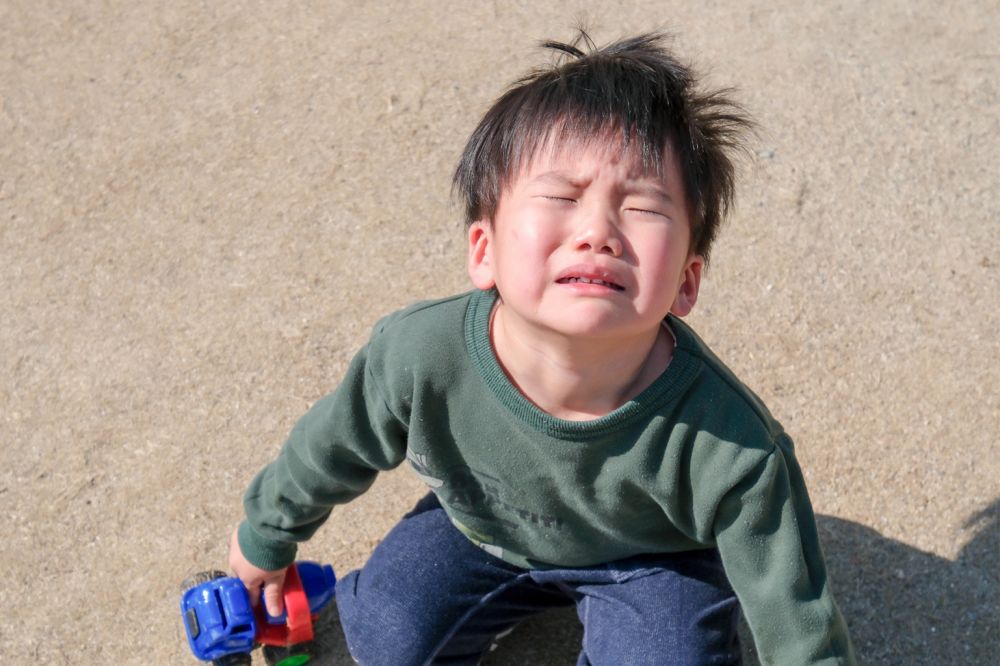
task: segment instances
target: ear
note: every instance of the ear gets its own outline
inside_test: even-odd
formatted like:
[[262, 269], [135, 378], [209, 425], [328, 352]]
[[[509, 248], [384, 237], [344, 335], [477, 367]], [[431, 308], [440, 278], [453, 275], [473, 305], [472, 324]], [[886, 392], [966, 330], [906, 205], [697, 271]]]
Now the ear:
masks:
[[492, 229], [488, 222], [482, 221], [475, 221], [468, 230], [468, 272], [473, 283], [479, 290], [486, 290], [492, 288], [495, 284], [492, 266]]
[[701, 273], [704, 263], [704, 258], [699, 255], [693, 255], [687, 260], [678, 291], [670, 311], [679, 317], [683, 317], [689, 314], [697, 301], [700, 285]]

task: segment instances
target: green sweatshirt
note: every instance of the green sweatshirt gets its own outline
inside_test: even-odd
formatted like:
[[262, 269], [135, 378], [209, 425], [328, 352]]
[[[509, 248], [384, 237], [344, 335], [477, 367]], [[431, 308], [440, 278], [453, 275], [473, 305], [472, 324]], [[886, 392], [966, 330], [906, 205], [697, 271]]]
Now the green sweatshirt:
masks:
[[716, 547], [752, 630], [763, 664], [855, 664], [845, 623], [832, 598], [812, 508], [790, 439], [762, 404], [679, 318], [668, 317], [677, 342], [669, 367], [649, 388], [614, 412], [589, 422], [560, 421], [535, 407], [507, 380], [491, 348], [488, 324], [494, 296], [487, 292], [474, 292], [439, 301], [419, 303], [381, 320], [334, 393], [318, 401], [293, 429], [278, 458], [255, 477], [244, 498], [248, 518], [239, 529], [240, 548], [251, 563], [272, 571], [293, 562], [297, 542], [308, 540], [335, 507], [367, 491], [379, 471], [393, 469], [405, 460], [435, 493], [453, 522], [476, 544], [502, 559], [524, 568], [587, 567], [635, 555]]

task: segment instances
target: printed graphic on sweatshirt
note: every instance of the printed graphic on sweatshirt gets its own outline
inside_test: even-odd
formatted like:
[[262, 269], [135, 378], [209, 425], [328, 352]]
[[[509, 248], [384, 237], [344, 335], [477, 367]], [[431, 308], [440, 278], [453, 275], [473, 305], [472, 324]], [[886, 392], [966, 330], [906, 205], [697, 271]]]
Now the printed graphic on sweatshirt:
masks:
[[565, 521], [557, 516], [544, 514], [517, 506], [501, 496], [500, 487], [502, 483], [499, 479], [470, 468], [466, 468], [451, 473], [448, 478], [447, 504], [455, 508], [461, 508], [469, 512], [488, 507], [490, 511], [497, 513], [500, 508], [514, 520], [510, 520], [497, 515], [496, 519], [515, 529], [522, 523], [529, 523], [543, 527], [561, 529]]
[[452, 510], [483, 520], [499, 521], [509, 529], [518, 529], [524, 524], [551, 529], [561, 530], [565, 522], [561, 517], [527, 509], [510, 500], [511, 491], [500, 493], [505, 484], [499, 479], [483, 472], [463, 466], [454, 467], [449, 473], [434, 469], [427, 455], [418, 453], [408, 448], [406, 455], [409, 465], [422, 481], [436, 491], [441, 501]]
[[426, 484], [433, 489], [441, 487], [445, 481], [435, 477], [428, 471], [427, 466], [428, 463], [426, 455], [416, 453], [407, 447], [406, 456], [407, 460], [410, 466], [419, 478]]
[[503, 548], [493, 544], [494, 538], [490, 535], [484, 535], [469, 528], [451, 516], [451, 521], [472, 543], [486, 551], [488, 553], [503, 560], [504, 552]]

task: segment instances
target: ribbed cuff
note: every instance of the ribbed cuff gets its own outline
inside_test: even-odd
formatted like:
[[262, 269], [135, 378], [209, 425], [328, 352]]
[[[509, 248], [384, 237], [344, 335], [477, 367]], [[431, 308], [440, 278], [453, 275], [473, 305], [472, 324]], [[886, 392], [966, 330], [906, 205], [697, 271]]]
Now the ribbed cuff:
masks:
[[243, 556], [253, 565], [268, 571], [274, 571], [283, 569], [293, 563], [297, 550], [297, 543], [273, 540], [262, 536], [255, 531], [248, 521], [244, 519], [238, 529], [238, 543]]

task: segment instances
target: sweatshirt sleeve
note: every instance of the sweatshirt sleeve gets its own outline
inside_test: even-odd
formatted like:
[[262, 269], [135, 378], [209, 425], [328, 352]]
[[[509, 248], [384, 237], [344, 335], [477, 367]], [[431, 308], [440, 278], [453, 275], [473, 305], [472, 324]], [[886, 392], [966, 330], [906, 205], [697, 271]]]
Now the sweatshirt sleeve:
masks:
[[769, 666], [857, 666], [845, 622], [832, 597], [815, 521], [803, 478], [786, 435], [780, 434], [777, 446], [721, 500], [715, 520], [716, 541], [727, 573], [740, 601], [757, 646], [762, 664]]
[[342, 382], [335, 392], [319, 400], [295, 425], [277, 458], [255, 477], [243, 497], [247, 518], [240, 526], [238, 534], [240, 548], [249, 562], [267, 571], [287, 567], [295, 558], [297, 543], [308, 540], [329, 516], [333, 506], [346, 503], [368, 490], [378, 473], [398, 466], [404, 460], [407, 437], [407, 422], [386, 403], [369, 363], [370, 342], [355, 356]]

